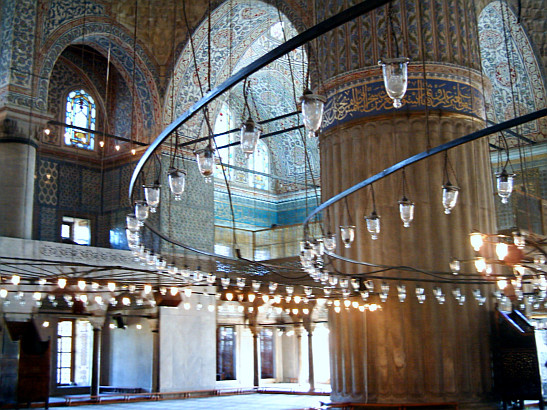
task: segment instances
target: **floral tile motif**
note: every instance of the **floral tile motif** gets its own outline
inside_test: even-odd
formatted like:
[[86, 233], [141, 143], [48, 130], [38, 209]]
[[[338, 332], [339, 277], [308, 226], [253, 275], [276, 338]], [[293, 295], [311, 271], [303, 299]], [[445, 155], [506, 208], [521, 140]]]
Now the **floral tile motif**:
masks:
[[[516, 18], [511, 9], [502, 4], [497, 0], [487, 5], [482, 11], [479, 17], [480, 44], [483, 70], [490, 80], [493, 89], [489, 106], [490, 121], [501, 122], [546, 107], [546, 92], [537, 60], [527, 36], [521, 25], [517, 24]], [[546, 126], [547, 122], [535, 121], [522, 125], [518, 131], [526, 137], [536, 141], [540, 136], [541, 128]], [[510, 145], [514, 145], [518, 142], [513, 138], [509, 138]]]

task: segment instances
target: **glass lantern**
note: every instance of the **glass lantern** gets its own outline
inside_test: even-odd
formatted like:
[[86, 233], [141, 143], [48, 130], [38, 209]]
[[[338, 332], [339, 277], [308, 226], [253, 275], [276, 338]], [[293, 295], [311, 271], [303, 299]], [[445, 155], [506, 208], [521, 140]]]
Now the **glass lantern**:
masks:
[[380, 218], [374, 210], [370, 215], [365, 217], [367, 228], [371, 235], [371, 239], [374, 240], [378, 239], [378, 235], [380, 232]]
[[497, 188], [499, 198], [500, 196], [502, 204], [507, 204], [513, 189], [513, 182], [515, 174], [509, 174], [504, 167], [504, 169], [501, 172], [496, 174]]
[[196, 151], [195, 152], [197, 162], [200, 173], [202, 174], [204, 178], [206, 183], [211, 183], [214, 166], [214, 151], [211, 146], [208, 146], [203, 149]]
[[401, 101], [406, 92], [408, 79], [407, 68], [409, 59], [405, 57], [399, 57], [401, 58], [386, 59], [382, 59], [378, 62], [382, 67], [384, 83], [388, 95], [393, 101], [393, 106], [399, 109], [402, 105]]
[[513, 241], [515, 245], [519, 249], [524, 249], [526, 244], [526, 237], [520, 231], [516, 231], [514, 232], [513, 233]]
[[259, 138], [261, 133], [261, 130], [250, 116], [242, 125], [240, 133], [240, 142], [241, 148], [247, 159], [252, 154], [256, 147]]
[[399, 202], [399, 210], [401, 219], [403, 222], [404, 227], [410, 227], [411, 222], [413, 221], [414, 215], [414, 210], [415, 206], [414, 203], [409, 200], [404, 195]]
[[135, 206], [135, 215], [138, 221], [138, 226], [142, 227], [144, 225], [144, 221], [148, 218], [149, 214], [149, 207], [146, 201], [136, 201]]
[[156, 209], [159, 204], [160, 200], [160, 188], [161, 186], [157, 183], [149, 185], [143, 185], [144, 192], [146, 201], [149, 207], [149, 211], [152, 213], [156, 213]]
[[140, 244], [140, 236], [139, 231], [133, 231], [128, 228], [126, 230], [126, 236], [129, 248], [132, 249], [137, 249]]
[[444, 214], [450, 214], [457, 202], [460, 187], [453, 185], [448, 181], [442, 186], [442, 202], [444, 209]]
[[187, 176], [186, 170], [174, 168], [171, 168], [168, 172], [168, 180], [170, 189], [173, 194], [176, 201], [180, 201], [182, 198], [182, 194], [185, 190], [186, 178], [186, 174]]
[[456, 258], [452, 258], [449, 263], [449, 265], [451, 272], [455, 275], [456, 275], [460, 272], [461, 268], [461, 261]]
[[342, 241], [344, 244], [345, 248], [350, 248], [353, 241], [354, 241], [355, 235], [355, 226], [349, 225], [345, 226], [340, 226], [341, 237]]
[[137, 218], [135, 214], [129, 214], [127, 215], [126, 216], [126, 223], [127, 229], [128, 229], [133, 232], [135, 232], [139, 231], [140, 226]]
[[336, 237], [333, 233], [328, 233], [323, 239], [324, 248], [328, 251], [331, 252], [335, 250], [336, 248]]
[[315, 136], [315, 134], [321, 127], [324, 105], [326, 101], [325, 97], [315, 94], [314, 95], [310, 89], [306, 89], [301, 97], [303, 122], [305, 126], [309, 131], [309, 136]]

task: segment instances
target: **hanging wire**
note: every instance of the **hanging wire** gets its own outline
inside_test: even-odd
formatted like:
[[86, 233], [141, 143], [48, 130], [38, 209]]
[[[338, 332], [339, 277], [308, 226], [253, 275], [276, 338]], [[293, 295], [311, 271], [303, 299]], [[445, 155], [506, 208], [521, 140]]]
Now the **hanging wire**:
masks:
[[[133, 140], [135, 132], [135, 113], [136, 109], [135, 107], [137, 102], [136, 95], [136, 86], [135, 82], [136, 70], [136, 45], [137, 37], [138, 15], [138, 0], [135, 0], [135, 16], [134, 21], [133, 44], [133, 55], [132, 78], [132, 112], [131, 117], [130, 140], [130, 149], [133, 149]], [[115, 143], [118, 144], [118, 142]]]
[[[393, 1], [388, 2], [388, 20], [391, 33], [392, 40], [394, 44], [395, 50], [395, 57], [399, 59], [399, 48], [398, 41], [395, 29], [394, 28], [393, 19], [394, 21]], [[387, 34], [387, 30], [386, 28], [386, 32]]]
[[[426, 61], [426, 55], [425, 42], [424, 38], [425, 34], [422, 30], [420, 37], [420, 43], [422, 62], [423, 89], [425, 94], [424, 98], [425, 112], [425, 121], [426, 143], [426, 150], [428, 151], [432, 148], [431, 143], [430, 123], [429, 118], [429, 89], [427, 80]], [[420, 28], [423, 29], [424, 25], [422, 20], [424, 11], [423, 8], [423, 2], [419, 2], [419, 20]]]
[[[313, 186], [315, 198], [318, 204], [320, 202], [319, 198], [320, 198], [315, 180], [307, 147], [306, 137], [300, 127], [298, 130], [304, 148], [305, 164], [306, 169], [309, 170]], [[286, 55], [288, 62], [289, 70], [291, 78], [292, 90], [293, 98], [295, 106], [298, 106], [298, 102], [296, 94], [295, 83], [295, 78], [292, 66], [290, 54]], [[278, 3], [276, 7], [283, 34], [284, 42], [287, 42], [287, 37], [279, 5]], [[306, 171], [304, 174], [305, 180], [305, 209], [307, 215], [309, 210], [307, 190], [308, 185], [307, 180], [308, 175]], [[297, 116], [297, 125], [300, 126], [300, 116]], [[324, 234], [323, 227], [320, 225], [323, 236]]]
[[[240, 250], [237, 241], [236, 231], [235, 214], [230, 185], [226, 173], [225, 167], [217, 148], [216, 141], [213, 137], [214, 132], [210, 122], [209, 111], [205, 106], [203, 116], [209, 132], [208, 146], [211, 150], [214, 144], [220, 163], [227, 191], [230, 206], [232, 223], [232, 234], [235, 253], [237, 258], [241, 258]], [[192, 53], [193, 61], [196, 72], [197, 79], [202, 99], [204, 94], [201, 79], [199, 73], [193, 38], [190, 31], [190, 27], [186, 11], [186, 0], [183, 0], [183, 13]], [[208, 52], [211, 56], [211, 43], [209, 42], [208, 46], [209, 48]], [[211, 19], [211, 9], [209, 6], [209, 23]], [[209, 67], [211, 61], [209, 58]], [[209, 32], [211, 29], [209, 24], [209, 26]], [[209, 77], [209, 81], [211, 81], [210, 76]]]
[[[509, 23], [509, 7], [506, 0], [504, 3], [500, 2], [500, 6], [502, 17], [502, 24], [504, 36], [504, 42], [507, 59], [508, 69], [507, 67], [510, 85], [512, 101], [513, 113], [514, 118], [518, 117], [520, 113], [518, 112], [516, 100], [518, 96], [515, 93], [514, 81], [510, 70], [514, 67], [512, 56], [514, 51], [511, 42], [511, 50], [509, 46], [508, 29], [507, 27]], [[517, 139], [517, 146], [521, 171], [522, 190], [526, 204], [526, 218], [529, 232], [533, 232], [531, 224], [531, 213], [530, 200], [527, 187], [528, 183], [527, 178], [527, 166], [525, 156], [523, 150], [523, 145], [520, 139]], [[523, 134], [519, 126], [517, 126], [517, 134]], [[509, 151], [507, 155], [509, 158]]]

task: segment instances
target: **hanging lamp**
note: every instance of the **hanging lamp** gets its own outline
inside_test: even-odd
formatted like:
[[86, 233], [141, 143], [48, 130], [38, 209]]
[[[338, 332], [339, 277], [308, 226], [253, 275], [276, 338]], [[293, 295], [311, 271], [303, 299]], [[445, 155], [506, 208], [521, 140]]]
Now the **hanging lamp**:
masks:
[[196, 158], [199, 170], [203, 177], [206, 183], [211, 182], [212, 178], [213, 171], [214, 165], [214, 151], [210, 143], [204, 148], [196, 151], [195, 152]]
[[496, 174], [497, 190], [498, 196], [500, 197], [503, 204], [507, 204], [510, 196], [513, 190], [513, 183], [515, 174], [509, 174], [505, 168], [503, 170]]
[[183, 169], [174, 168], [170, 168], [168, 172], [168, 181], [170, 189], [174, 196], [174, 200], [179, 201], [182, 199], [182, 195], [185, 189], [187, 172]]
[[316, 135], [321, 126], [324, 107], [326, 101], [326, 97], [314, 93], [307, 87], [300, 99], [302, 104], [302, 110], [303, 122], [306, 128], [310, 131], [309, 135]]
[[366, 221], [367, 229], [371, 235], [371, 239], [374, 240], [378, 239], [378, 236], [380, 232], [380, 217], [377, 213], [376, 209], [374, 189], [373, 185], [371, 185], [371, 190], [373, 210], [370, 215], [364, 217], [365, 221]]
[[242, 125], [240, 133], [240, 142], [241, 148], [247, 159], [253, 153], [255, 149], [261, 133], [261, 129], [250, 116], [248, 118]]
[[383, 59], [379, 60], [379, 64], [382, 66], [383, 78], [386, 91], [388, 95], [393, 101], [393, 106], [399, 109], [402, 105], [402, 99], [407, 91], [408, 73], [407, 67], [408, 65], [409, 59], [405, 57], [397, 57], [399, 58], [387, 59]]
[[160, 199], [160, 190], [161, 186], [158, 180], [153, 183], [154, 184], [143, 185], [144, 193], [146, 201], [149, 207], [149, 211], [152, 213], [156, 213], [157, 206], [159, 205]]
[[340, 226], [341, 239], [344, 244], [345, 248], [350, 248], [352, 243], [353, 243], [355, 236], [355, 226], [351, 225], [346, 225], [344, 226]]

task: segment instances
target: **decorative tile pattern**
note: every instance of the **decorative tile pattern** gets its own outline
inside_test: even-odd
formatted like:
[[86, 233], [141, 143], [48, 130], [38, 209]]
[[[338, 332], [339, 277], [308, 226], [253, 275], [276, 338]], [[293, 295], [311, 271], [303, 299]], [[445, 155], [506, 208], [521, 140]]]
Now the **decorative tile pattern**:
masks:
[[47, 11], [46, 9], [44, 22], [43, 33], [44, 39], [48, 36], [56, 29], [67, 23], [75, 20], [85, 15], [86, 17], [97, 16], [105, 16], [105, 9], [103, 5], [85, 0], [54, 0], [46, 3]]
[[[484, 8], [479, 17], [480, 44], [483, 69], [491, 81], [493, 89], [489, 106], [490, 121], [501, 122], [546, 107], [546, 91], [537, 60], [523, 27], [517, 23], [516, 18], [510, 8], [501, 5], [500, 1], [493, 1]], [[519, 127], [519, 132], [528, 138], [535, 140], [545, 138], [541, 133], [541, 128], [547, 127], [547, 120], [543, 119], [539, 121], [530, 122]], [[516, 139], [510, 138], [512, 145], [516, 144]]]
[[45, 206], [40, 206], [38, 236], [39, 240], [46, 241], [57, 241], [60, 235], [57, 231], [57, 212], [56, 208]]
[[58, 163], [46, 160], [39, 160], [38, 182], [37, 186], [38, 190], [38, 201], [40, 204], [56, 206], [58, 201], [58, 177], [59, 179]]
[[[137, 45], [137, 64], [135, 72], [135, 84], [138, 98], [135, 105], [139, 107], [136, 111], [138, 128], [143, 130], [147, 138], [149, 132], [155, 132], [159, 123], [159, 108], [160, 104], [158, 90], [159, 77], [156, 68], [141, 47]], [[95, 22], [86, 22], [86, 28], [85, 43], [90, 45], [106, 56], [110, 47], [111, 53], [111, 61], [118, 69], [122, 75], [125, 83], [130, 84], [132, 79], [133, 65], [132, 39], [126, 32], [118, 27], [107, 23]], [[63, 50], [70, 44], [81, 41], [82, 29], [79, 25], [73, 26], [69, 25], [61, 30], [56, 30], [48, 40], [49, 46], [47, 51], [37, 64], [40, 68], [40, 77], [47, 78], [51, 72], [55, 63]], [[38, 98], [36, 104], [39, 108], [44, 108], [48, 87], [47, 81], [38, 81]]]
[[[344, 122], [366, 117], [386, 114], [394, 110], [392, 100], [388, 97], [382, 79], [377, 80], [373, 77], [368, 77], [365, 83], [361, 80], [346, 83], [343, 89], [333, 90], [328, 93], [328, 99], [325, 109], [323, 124], [325, 130]], [[427, 87], [428, 109], [462, 113], [482, 117], [484, 110], [482, 106], [482, 93], [479, 84], [469, 85], [469, 78], [458, 78], [454, 76], [434, 79], [430, 74], [427, 80]], [[399, 110], [410, 111], [424, 111], [426, 106], [425, 100], [426, 96], [423, 79], [409, 73], [408, 88], [403, 100], [403, 107]]]

